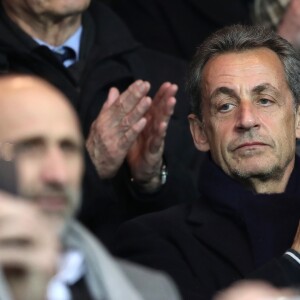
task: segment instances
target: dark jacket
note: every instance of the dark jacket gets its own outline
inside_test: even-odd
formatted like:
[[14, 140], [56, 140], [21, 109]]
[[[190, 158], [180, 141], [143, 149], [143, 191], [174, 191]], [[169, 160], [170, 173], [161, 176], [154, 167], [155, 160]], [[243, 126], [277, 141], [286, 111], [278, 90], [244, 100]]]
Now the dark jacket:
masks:
[[164, 270], [172, 276], [186, 300], [198, 299], [209, 300], [216, 291], [226, 287], [234, 281], [247, 277], [263, 278], [277, 285], [291, 285], [295, 283], [300, 283], [300, 266], [292, 263], [282, 256], [284, 252], [290, 248], [299, 222], [300, 212], [300, 187], [298, 183], [300, 172], [300, 161], [297, 157], [297, 164], [294, 170], [285, 193], [267, 195], [259, 194], [255, 195], [226, 175], [213, 163], [209, 159], [204, 162], [201, 180], [201, 200], [191, 204], [182, 204], [166, 210], [137, 218], [122, 225], [117, 235], [116, 242], [116, 253], [124, 258], [155, 268]]
[[116, 12], [119, 14], [129, 27], [135, 38], [146, 46], [185, 59], [190, 59], [196, 51], [196, 47], [208, 36], [213, 32], [227, 25], [231, 25], [237, 23], [250, 23], [250, 11], [248, 5], [249, 0], [211, 0], [207, 1], [195, 0], [117, 0], [111, 3]]
[[151, 195], [144, 195], [132, 187], [130, 183], [130, 175], [125, 164], [113, 180], [100, 180], [87, 156], [87, 169], [84, 184], [84, 200], [80, 218], [85, 224], [104, 240], [109, 239], [115, 227], [124, 220], [148, 211], [154, 211], [185, 200], [185, 190], [190, 191], [188, 198], [193, 198], [196, 192], [193, 167], [198, 159], [188, 128], [187, 116], [189, 108], [188, 102], [183, 92], [183, 79], [185, 71], [185, 65], [177, 60], [142, 47], [134, 40], [124, 25], [114, 13], [102, 4], [92, 0], [90, 7], [83, 15], [83, 32], [80, 51], [80, 60], [68, 69], [59, 62], [49, 49], [44, 46], [40, 46], [30, 37], [22, 31], [6, 16], [2, 7], [0, 7], [0, 70], [7, 70], [35, 74], [44, 78], [56, 86], [66, 94], [77, 111], [82, 125], [84, 136], [87, 136], [92, 122], [97, 116], [106, 98], [110, 87], [115, 86], [122, 91], [131, 83], [137, 79], [149, 80], [152, 86], [152, 95], [158, 88], [163, 81], [169, 81], [179, 84], [180, 89], [174, 115], [169, 126], [166, 142], [165, 158], [169, 171], [169, 177], [166, 186], [158, 193]]

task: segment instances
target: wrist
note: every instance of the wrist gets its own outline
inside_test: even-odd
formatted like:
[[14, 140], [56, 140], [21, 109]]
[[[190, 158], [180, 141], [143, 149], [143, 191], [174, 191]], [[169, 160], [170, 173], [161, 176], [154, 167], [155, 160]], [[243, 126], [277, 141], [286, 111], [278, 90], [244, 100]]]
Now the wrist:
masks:
[[160, 172], [156, 174], [151, 179], [146, 181], [142, 181], [136, 180], [132, 177], [130, 180], [135, 187], [142, 192], [147, 193], [152, 193], [156, 192], [164, 186], [166, 182], [168, 174], [167, 167], [165, 163], [163, 163], [160, 169]]

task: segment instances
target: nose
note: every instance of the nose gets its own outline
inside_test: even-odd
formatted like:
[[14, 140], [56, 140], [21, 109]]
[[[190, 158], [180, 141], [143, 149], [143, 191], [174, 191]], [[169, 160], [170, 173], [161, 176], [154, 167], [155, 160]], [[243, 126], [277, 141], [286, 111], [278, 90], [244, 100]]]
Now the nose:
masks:
[[241, 130], [249, 130], [253, 128], [258, 128], [259, 126], [259, 119], [258, 112], [254, 105], [250, 102], [242, 102], [239, 107], [237, 111], [237, 128]]
[[62, 185], [66, 183], [68, 178], [67, 165], [66, 158], [65, 158], [63, 153], [59, 147], [51, 147], [53, 148], [47, 150], [44, 157], [44, 162], [42, 166], [41, 175], [42, 179], [45, 183], [58, 184]]

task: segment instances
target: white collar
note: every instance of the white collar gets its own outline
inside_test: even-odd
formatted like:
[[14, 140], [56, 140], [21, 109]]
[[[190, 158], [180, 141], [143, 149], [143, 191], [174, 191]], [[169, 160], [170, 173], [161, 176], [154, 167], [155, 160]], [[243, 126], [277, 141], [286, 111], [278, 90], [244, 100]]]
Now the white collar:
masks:
[[81, 278], [83, 277], [86, 271], [84, 259], [82, 253], [75, 249], [71, 249], [63, 253], [59, 261], [58, 271], [56, 275], [51, 279], [48, 285], [47, 294], [47, 300], [71, 300], [71, 294], [68, 285], [71, 285], [75, 283]]

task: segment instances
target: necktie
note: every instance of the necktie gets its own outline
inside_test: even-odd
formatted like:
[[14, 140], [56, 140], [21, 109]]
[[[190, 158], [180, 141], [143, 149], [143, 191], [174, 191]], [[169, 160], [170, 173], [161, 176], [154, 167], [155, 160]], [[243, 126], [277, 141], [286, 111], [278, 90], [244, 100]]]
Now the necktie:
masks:
[[53, 53], [62, 64], [66, 61], [69, 60], [75, 60], [76, 56], [75, 51], [69, 47], [63, 46], [60, 51], [54, 51]]

